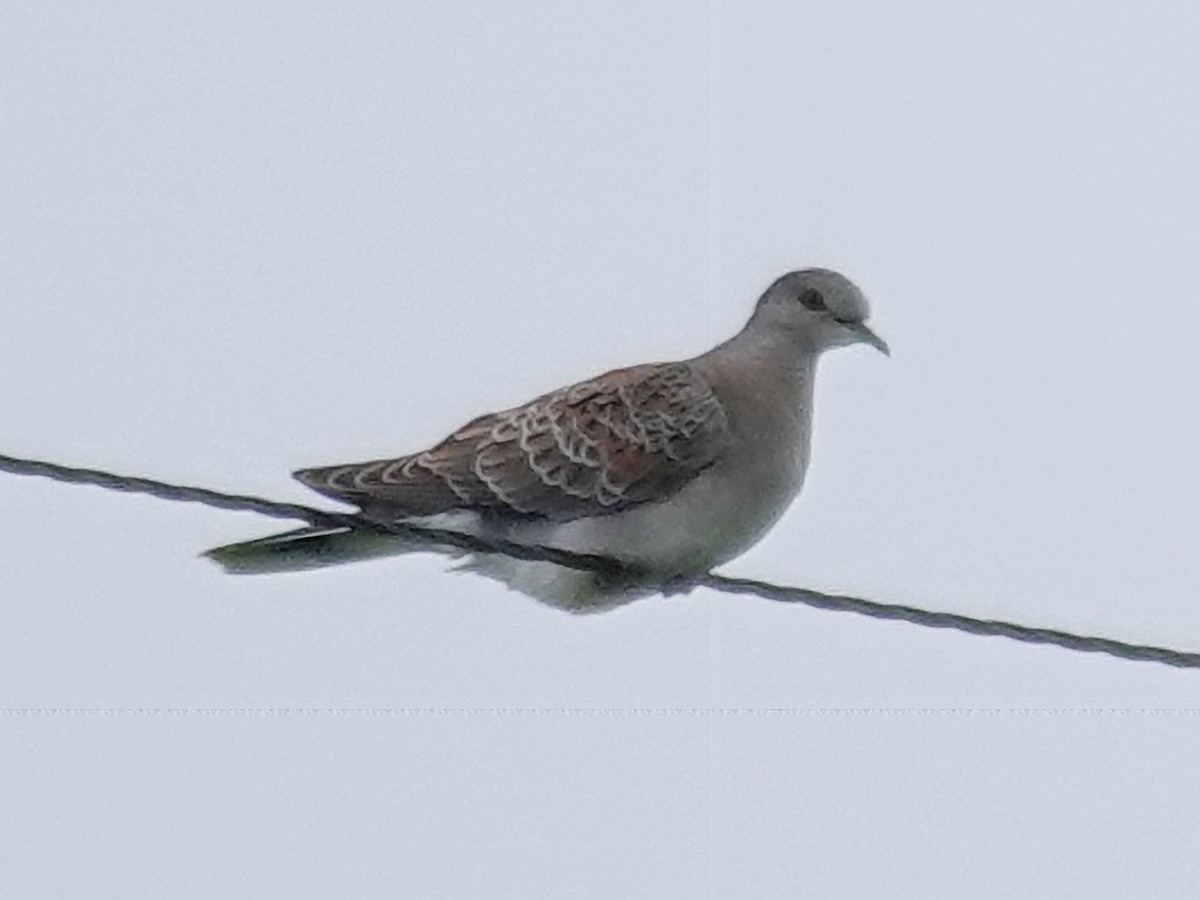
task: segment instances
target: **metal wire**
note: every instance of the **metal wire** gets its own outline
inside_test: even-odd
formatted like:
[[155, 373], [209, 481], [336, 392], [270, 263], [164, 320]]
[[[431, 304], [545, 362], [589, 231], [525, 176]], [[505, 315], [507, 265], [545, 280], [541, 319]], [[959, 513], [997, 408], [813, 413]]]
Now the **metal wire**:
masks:
[[[600, 572], [611, 577], [627, 577], [632, 582], [642, 582], [646, 576], [610, 558], [500, 540], [491, 540], [455, 531], [375, 522], [355, 514], [323, 510], [299, 504], [288, 503], [88, 469], [70, 467], [0, 454], [0, 471], [48, 478], [67, 483], [88, 484], [116, 491], [145, 494], [166, 500], [192, 502], [219, 509], [248, 511], [275, 518], [298, 520], [320, 527], [343, 527], [397, 535], [477, 553], [497, 553], [521, 560], [550, 562], [569, 568]], [[1048, 644], [1076, 651], [1101, 653], [1126, 659], [1156, 662], [1176, 667], [1200, 668], [1200, 654], [1012, 623], [924, 609], [710, 573], [694, 579], [660, 586], [671, 591], [702, 587], [733, 594], [747, 594], [770, 600], [901, 621], [932, 628], [947, 628], [977, 635], [999, 636], [1030, 643]]]

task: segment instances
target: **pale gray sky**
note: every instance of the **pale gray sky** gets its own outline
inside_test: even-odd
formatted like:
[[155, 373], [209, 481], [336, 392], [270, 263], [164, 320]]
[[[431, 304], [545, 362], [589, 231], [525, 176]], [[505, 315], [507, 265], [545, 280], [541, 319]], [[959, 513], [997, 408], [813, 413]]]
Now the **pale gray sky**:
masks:
[[[476, 414], [617, 365], [689, 355], [729, 336], [767, 283], [789, 267], [841, 268], [869, 293], [892, 360], [858, 347], [826, 356], [819, 375], [813, 464], [802, 498], [771, 535], [725, 572], [1185, 649], [1200, 650], [1198, 285], [1200, 16], [1189, 3], [839, 3], [338, 4], [9, 4], [0, 14], [0, 418], [2, 452], [308, 502], [290, 469], [418, 449]], [[710, 593], [642, 601], [604, 616], [570, 617], [419, 556], [286, 577], [234, 579], [196, 557], [205, 548], [278, 528], [256, 517], [2, 475], [0, 706], [113, 711], [0, 717], [0, 830], [6, 895], [29, 897], [419, 896], [424, 897], [1192, 897], [1196, 879], [1200, 674]], [[251, 712], [291, 707], [388, 708], [388, 715]], [[129, 708], [244, 711], [132, 714]]]

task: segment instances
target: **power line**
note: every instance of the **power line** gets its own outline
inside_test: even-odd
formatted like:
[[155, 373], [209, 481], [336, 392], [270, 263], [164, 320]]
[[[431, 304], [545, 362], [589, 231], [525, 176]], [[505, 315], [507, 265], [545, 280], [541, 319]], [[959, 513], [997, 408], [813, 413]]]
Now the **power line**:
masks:
[[[299, 504], [288, 503], [88, 469], [72, 467], [0, 454], [0, 470], [15, 474], [45, 477], [67, 483], [88, 484], [111, 490], [145, 494], [171, 501], [192, 502], [220, 509], [253, 512], [273, 518], [300, 520], [319, 527], [343, 527], [399, 536], [476, 553], [497, 553], [527, 561], [540, 561], [644, 583], [647, 576], [611, 558], [501, 540], [486, 539], [456, 531], [415, 526], [402, 523], [379, 523], [355, 514], [323, 510]], [[796, 603], [827, 610], [851, 612], [876, 618], [897, 620], [934, 628], [947, 628], [978, 635], [999, 636], [1030, 643], [1048, 644], [1077, 651], [1101, 653], [1125, 659], [1151, 661], [1177, 667], [1200, 668], [1200, 654], [1000, 621], [924, 609], [710, 573], [688, 580], [658, 586], [671, 591], [702, 587], [733, 594], [747, 594], [774, 601]]]

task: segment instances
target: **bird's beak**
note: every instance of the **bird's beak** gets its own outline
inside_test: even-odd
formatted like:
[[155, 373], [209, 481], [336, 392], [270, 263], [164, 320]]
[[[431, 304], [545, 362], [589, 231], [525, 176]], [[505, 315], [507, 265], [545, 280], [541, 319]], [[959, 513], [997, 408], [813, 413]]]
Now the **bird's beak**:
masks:
[[845, 328], [856, 335], [857, 341], [868, 344], [877, 349], [885, 355], [890, 356], [890, 349], [885, 341], [881, 338], [870, 328], [865, 323], [859, 322], [843, 323]]

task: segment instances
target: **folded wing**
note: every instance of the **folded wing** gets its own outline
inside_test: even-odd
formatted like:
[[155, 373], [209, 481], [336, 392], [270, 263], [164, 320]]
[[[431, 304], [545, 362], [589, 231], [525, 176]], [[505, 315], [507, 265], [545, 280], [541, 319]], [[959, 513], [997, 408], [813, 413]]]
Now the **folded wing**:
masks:
[[708, 383], [685, 362], [617, 370], [543, 396], [522, 407], [479, 417], [427, 451], [399, 458], [303, 470], [294, 473], [298, 480], [322, 494], [357, 505], [373, 517], [400, 518], [463, 510], [503, 516], [531, 516], [560, 521], [619, 512], [634, 505], [667, 499], [715, 461], [730, 439], [725, 411]]

